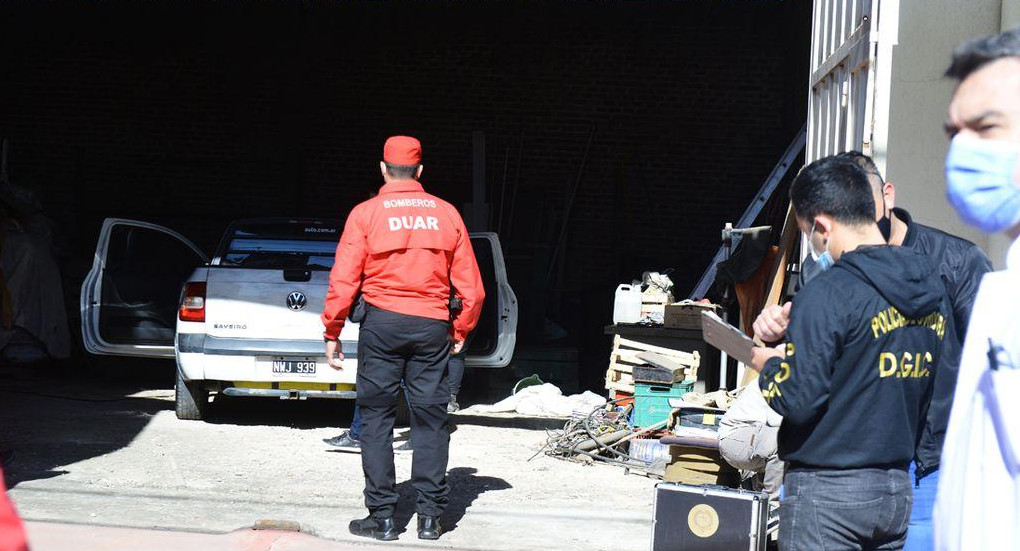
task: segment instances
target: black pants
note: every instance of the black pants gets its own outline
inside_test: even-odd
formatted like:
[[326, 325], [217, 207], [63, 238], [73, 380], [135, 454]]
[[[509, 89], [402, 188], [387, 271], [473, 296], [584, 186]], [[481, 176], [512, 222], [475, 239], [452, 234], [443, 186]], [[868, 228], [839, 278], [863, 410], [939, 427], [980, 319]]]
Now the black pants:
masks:
[[392, 442], [394, 424], [401, 379], [405, 381], [411, 409], [411, 431], [413, 436], [412, 483], [417, 493], [416, 510], [420, 515], [440, 516], [448, 501], [449, 491], [446, 478], [449, 446], [448, 418], [446, 408], [449, 398], [449, 387], [446, 373], [450, 347], [448, 322], [390, 312], [370, 306], [360, 329], [358, 349], [357, 403], [361, 410], [363, 428], [361, 437], [362, 463], [366, 481], [365, 504], [373, 516], [392, 516], [398, 500], [398, 493], [396, 489]]

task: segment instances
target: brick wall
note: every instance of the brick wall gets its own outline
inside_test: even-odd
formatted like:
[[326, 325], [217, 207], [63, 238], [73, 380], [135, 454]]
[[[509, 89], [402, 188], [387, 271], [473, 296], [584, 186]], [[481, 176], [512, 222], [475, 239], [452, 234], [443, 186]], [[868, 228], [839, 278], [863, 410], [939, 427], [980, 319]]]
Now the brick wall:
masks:
[[591, 129], [596, 133], [570, 219], [554, 312], [572, 332], [607, 321], [613, 283], [639, 276], [643, 269], [675, 267], [678, 286], [689, 290], [716, 249], [722, 223], [737, 219], [804, 119], [810, 1], [678, 0], [635, 2], [500, 1], [296, 3], [292, 2], [228, 3], [89, 4], [5, 3], [0, 12], [0, 134], [11, 139], [11, 179], [34, 188], [64, 231], [69, 273], [82, 270], [88, 262], [100, 221], [110, 215], [166, 222], [210, 249], [230, 218], [267, 215], [340, 216], [378, 186], [377, 162], [384, 137], [397, 132], [420, 136], [426, 150], [426, 186], [458, 205], [470, 199], [472, 130], [485, 131], [490, 194], [508, 199], [519, 180], [512, 222], [504, 208], [503, 233], [509, 234], [514, 279], [530, 309], [543, 295], [547, 259]]

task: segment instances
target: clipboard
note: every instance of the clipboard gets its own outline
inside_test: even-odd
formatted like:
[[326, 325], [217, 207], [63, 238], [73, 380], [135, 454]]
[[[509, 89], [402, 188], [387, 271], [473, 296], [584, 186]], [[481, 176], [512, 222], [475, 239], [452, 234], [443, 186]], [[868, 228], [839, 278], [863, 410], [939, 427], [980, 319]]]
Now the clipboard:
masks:
[[752, 364], [753, 354], [752, 350], [756, 346], [753, 340], [748, 337], [741, 331], [726, 322], [713, 312], [704, 310], [701, 315], [702, 331], [704, 340], [708, 343], [725, 352], [730, 356], [748, 366]]

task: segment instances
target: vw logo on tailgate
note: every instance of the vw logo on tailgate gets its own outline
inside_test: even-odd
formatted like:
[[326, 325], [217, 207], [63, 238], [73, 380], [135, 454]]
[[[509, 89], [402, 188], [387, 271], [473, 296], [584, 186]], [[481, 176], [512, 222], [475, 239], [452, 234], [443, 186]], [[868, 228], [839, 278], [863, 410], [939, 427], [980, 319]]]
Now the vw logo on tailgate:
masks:
[[288, 295], [286, 302], [289, 309], [293, 311], [300, 311], [304, 309], [307, 303], [307, 299], [303, 292], [295, 291]]

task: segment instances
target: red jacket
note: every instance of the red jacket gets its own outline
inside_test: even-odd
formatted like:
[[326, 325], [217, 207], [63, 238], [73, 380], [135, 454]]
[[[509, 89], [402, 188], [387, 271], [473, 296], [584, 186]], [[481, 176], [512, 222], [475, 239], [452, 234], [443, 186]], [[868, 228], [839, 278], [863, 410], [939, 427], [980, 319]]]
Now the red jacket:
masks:
[[421, 184], [413, 180], [399, 180], [384, 185], [377, 196], [356, 206], [347, 219], [337, 250], [322, 318], [326, 338], [337, 339], [359, 289], [368, 303], [381, 309], [403, 314], [441, 320], [450, 320], [449, 302], [451, 283], [464, 306], [453, 322], [453, 338], [462, 341], [473, 330], [478, 320], [485, 294], [468, 232], [457, 210], [450, 204], [424, 192]]
[[13, 506], [8, 499], [6, 493], [6, 488], [3, 481], [3, 474], [0, 470], [0, 551], [27, 551], [27, 541], [23, 526]]

